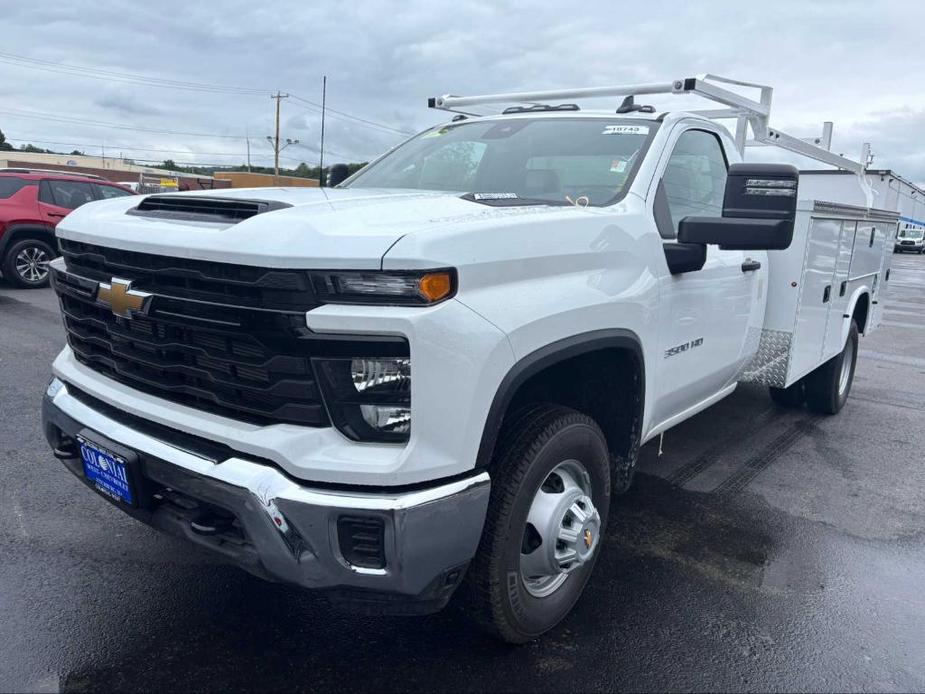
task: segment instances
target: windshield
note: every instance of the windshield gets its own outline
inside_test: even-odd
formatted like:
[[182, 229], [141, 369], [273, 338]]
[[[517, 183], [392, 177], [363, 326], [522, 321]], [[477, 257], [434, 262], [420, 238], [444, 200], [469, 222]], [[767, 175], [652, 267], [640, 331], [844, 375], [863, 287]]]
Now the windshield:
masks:
[[598, 119], [553, 117], [461, 122], [428, 130], [409, 141], [355, 176], [344, 187], [417, 189], [475, 194], [475, 199], [492, 200], [492, 204], [522, 204], [528, 201], [604, 205], [622, 196], [659, 123], [637, 119]]
[[922, 239], [925, 235], [925, 231], [921, 230], [909, 229], [901, 229], [899, 232], [899, 237], [905, 239], [918, 240]]

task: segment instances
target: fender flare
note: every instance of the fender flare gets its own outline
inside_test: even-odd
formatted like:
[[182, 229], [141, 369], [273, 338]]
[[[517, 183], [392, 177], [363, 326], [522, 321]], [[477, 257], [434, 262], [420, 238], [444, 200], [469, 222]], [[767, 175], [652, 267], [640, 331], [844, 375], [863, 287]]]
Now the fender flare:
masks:
[[25, 234], [33, 238], [38, 238], [49, 243], [57, 253], [57, 248], [55, 232], [40, 224], [39, 223], [14, 223], [8, 226], [2, 236], [0, 236], [0, 260], [4, 257], [7, 247]]
[[602, 329], [564, 338], [540, 348], [523, 357], [512, 366], [499, 384], [489, 409], [476, 459], [476, 469], [488, 468], [508, 408], [518, 389], [533, 376], [555, 364], [580, 355], [605, 349], [624, 349], [632, 352], [638, 362], [640, 383], [640, 396], [637, 416], [641, 429], [645, 404], [645, 361], [641, 342], [636, 333], [626, 329]]

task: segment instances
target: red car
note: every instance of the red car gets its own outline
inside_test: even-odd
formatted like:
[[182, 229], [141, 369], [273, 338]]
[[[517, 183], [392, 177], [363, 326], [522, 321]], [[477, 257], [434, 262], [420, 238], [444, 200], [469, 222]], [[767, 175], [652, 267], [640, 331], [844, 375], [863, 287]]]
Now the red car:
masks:
[[49, 277], [48, 263], [58, 254], [54, 231], [56, 224], [76, 207], [92, 201], [135, 194], [132, 190], [100, 178], [63, 172], [26, 169], [0, 169], [0, 272], [5, 280], [18, 287], [33, 288], [47, 286]]

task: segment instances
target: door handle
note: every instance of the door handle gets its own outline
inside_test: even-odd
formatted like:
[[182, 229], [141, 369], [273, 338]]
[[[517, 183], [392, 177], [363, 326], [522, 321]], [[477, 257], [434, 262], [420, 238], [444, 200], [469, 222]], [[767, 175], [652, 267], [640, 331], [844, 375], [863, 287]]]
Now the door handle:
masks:
[[828, 303], [831, 297], [831, 293], [832, 285], [828, 285], [824, 288], [823, 299], [823, 303]]
[[47, 212], [48, 216], [51, 217], [64, 218], [66, 215], [62, 213], [51, 212]]
[[748, 272], [755, 271], [761, 268], [761, 263], [749, 258], [744, 261], [741, 266], [742, 272]]

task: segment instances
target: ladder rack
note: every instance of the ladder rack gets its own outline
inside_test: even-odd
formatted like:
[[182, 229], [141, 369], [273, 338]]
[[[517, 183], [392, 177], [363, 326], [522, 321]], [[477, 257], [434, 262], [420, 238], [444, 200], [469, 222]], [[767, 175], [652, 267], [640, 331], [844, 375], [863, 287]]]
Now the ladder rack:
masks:
[[[428, 107], [471, 116], [484, 115], [471, 112], [470, 107], [489, 104], [520, 103], [530, 105], [552, 105], [556, 102], [605, 97], [619, 97], [662, 94], [696, 95], [720, 105], [722, 108], [692, 111], [697, 115], [713, 119], [736, 119], [735, 139], [736, 145], [742, 155], [746, 146], [772, 145], [857, 174], [863, 174], [869, 159], [869, 144], [864, 144], [859, 162], [830, 152], [832, 127], [830, 122], [824, 123], [822, 137], [803, 139], [791, 136], [769, 125], [772, 90], [770, 86], [727, 78], [711, 74], [703, 74], [695, 77], [675, 80], [670, 82], [528, 92], [503, 93], [472, 96], [446, 95], [429, 99]], [[757, 100], [731, 90], [727, 85], [760, 90]], [[750, 125], [753, 139], [747, 139]]]

